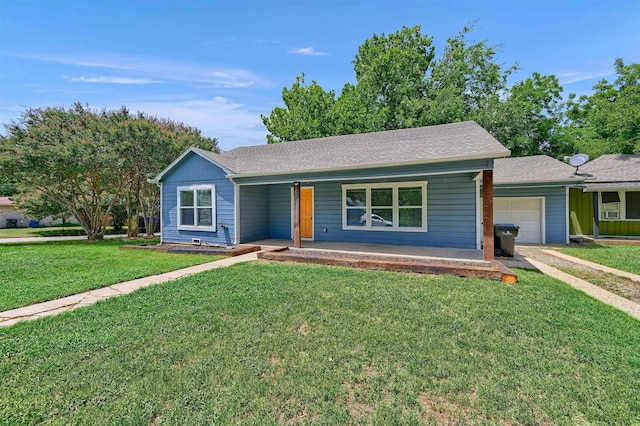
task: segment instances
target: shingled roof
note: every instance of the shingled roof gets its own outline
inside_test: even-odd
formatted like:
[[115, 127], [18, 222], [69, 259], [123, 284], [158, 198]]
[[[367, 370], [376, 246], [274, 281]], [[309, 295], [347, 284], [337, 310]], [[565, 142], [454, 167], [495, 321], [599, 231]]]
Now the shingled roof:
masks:
[[[328, 170], [442, 162], [469, 159], [506, 157], [511, 153], [476, 122], [464, 122], [425, 127], [321, 138], [275, 144], [242, 147], [220, 154], [202, 150], [196, 150], [233, 175], [265, 175]], [[161, 178], [165, 171], [156, 178]]]
[[16, 205], [14, 200], [10, 197], [2, 196], [4, 197], [0, 197], [0, 206], [12, 206], [12, 207]]
[[495, 185], [526, 183], [574, 182], [581, 183], [584, 179], [583, 177], [575, 174], [575, 168], [554, 158], [544, 155], [535, 155], [537, 156], [506, 158], [498, 159], [494, 160], [494, 173], [493, 180]]
[[587, 177], [586, 183], [588, 187], [625, 186], [640, 186], [640, 155], [609, 154], [599, 157], [587, 163], [579, 168], [579, 173]]

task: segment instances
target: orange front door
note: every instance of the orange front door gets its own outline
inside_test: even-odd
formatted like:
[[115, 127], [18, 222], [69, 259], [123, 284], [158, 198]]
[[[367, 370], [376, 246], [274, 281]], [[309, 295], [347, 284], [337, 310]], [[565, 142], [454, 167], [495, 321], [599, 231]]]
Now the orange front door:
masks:
[[301, 238], [313, 238], [313, 188], [302, 188], [300, 191], [300, 228]]

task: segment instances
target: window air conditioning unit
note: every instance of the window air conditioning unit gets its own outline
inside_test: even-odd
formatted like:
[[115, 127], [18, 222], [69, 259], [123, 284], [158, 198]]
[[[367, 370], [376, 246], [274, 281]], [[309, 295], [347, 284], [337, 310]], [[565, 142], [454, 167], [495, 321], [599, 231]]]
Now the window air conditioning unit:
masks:
[[610, 210], [602, 212], [604, 213], [604, 218], [607, 219], [618, 219], [619, 217], [619, 212], [615, 210]]

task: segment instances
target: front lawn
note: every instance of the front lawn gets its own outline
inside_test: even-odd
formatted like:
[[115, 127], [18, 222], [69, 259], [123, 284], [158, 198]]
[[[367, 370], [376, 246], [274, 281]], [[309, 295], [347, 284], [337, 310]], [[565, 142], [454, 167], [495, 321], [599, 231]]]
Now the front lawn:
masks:
[[85, 240], [60, 242], [0, 244], [0, 311], [58, 298], [117, 283], [170, 271], [216, 260], [221, 257], [202, 255], [173, 254], [143, 250], [119, 250], [120, 245], [138, 242], [157, 243], [158, 239], [154, 240], [109, 239], [100, 241], [90, 242]]
[[570, 248], [558, 249], [560, 252], [589, 261], [621, 270], [640, 275], [640, 246], [622, 245], [608, 245], [586, 244], [576, 248]]
[[0, 418], [8, 424], [282, 424], [297, 423], [346, 424], [634, 424], [640, 416], [640, 322], [556, 280], [531, 271], [519, 271], [519, 284], [512, 286], [488, 280], [356, 270], [330, 267], [256, 263], [252, 262], [211, 271], [148, 288], [86, 308], [0, 330]]

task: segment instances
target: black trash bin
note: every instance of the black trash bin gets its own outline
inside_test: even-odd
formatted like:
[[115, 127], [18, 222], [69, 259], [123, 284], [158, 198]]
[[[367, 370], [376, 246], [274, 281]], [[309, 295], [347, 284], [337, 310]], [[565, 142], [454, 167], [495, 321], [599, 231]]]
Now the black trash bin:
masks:
[[9, 228], [17, 228], [18, 226], [18, 219], [6, 219], [6, 227]]
[[519, 226], [512, 224], [494, 224], [494, 244], [495, 256], [513, 257], [515, 254], [515, 240], [518, 234]]

